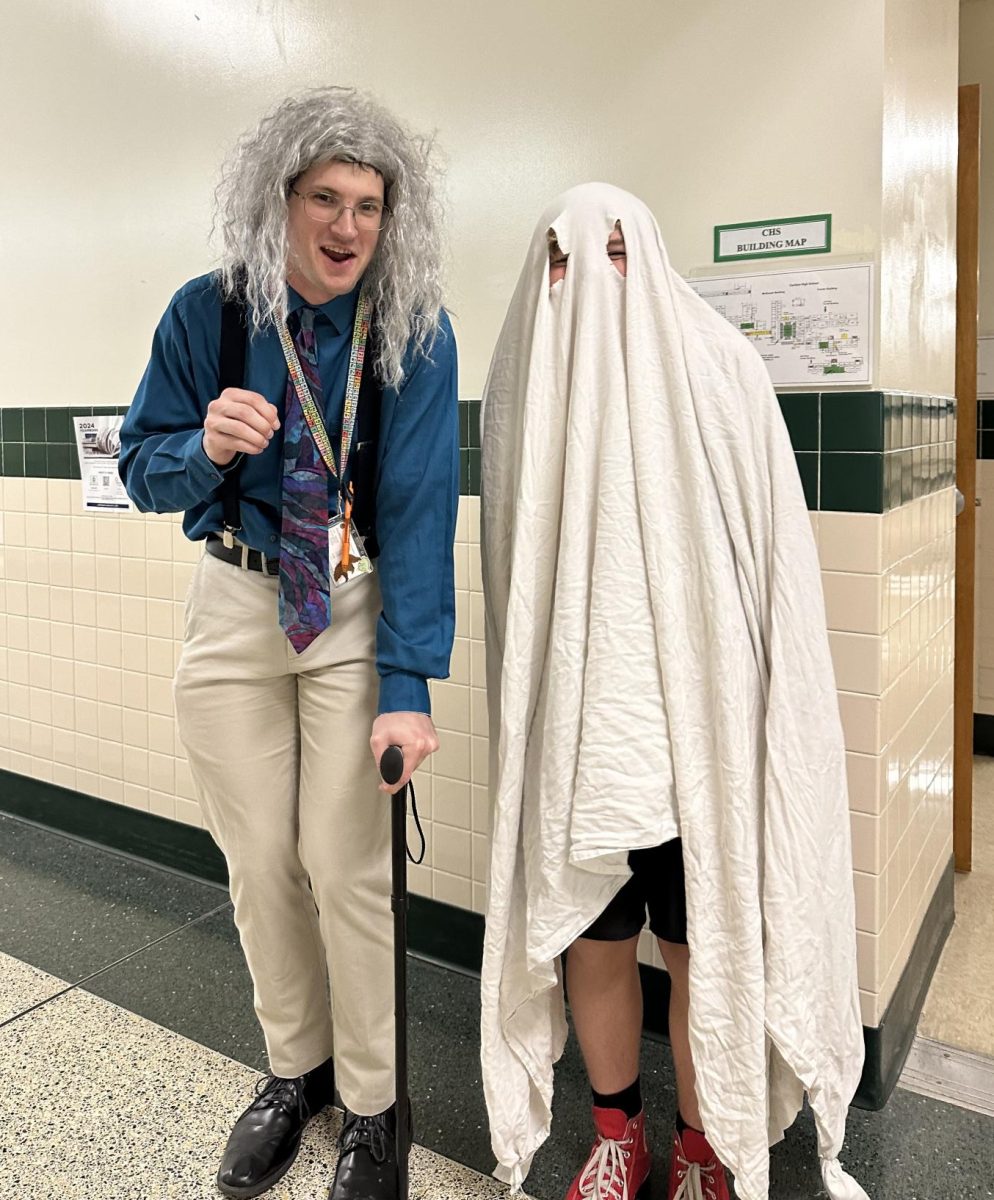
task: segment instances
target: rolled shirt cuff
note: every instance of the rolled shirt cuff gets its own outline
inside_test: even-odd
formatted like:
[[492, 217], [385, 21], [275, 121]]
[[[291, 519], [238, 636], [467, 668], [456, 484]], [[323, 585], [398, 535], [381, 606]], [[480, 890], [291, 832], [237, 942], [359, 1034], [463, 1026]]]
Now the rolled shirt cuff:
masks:
[[394, 670], [383, 675], [381, 679], [378, 711], [379, 715], [392, 712], [419, 712], [431, 716], [431, 705], [427, 680], [424, 676], [400, 670]]

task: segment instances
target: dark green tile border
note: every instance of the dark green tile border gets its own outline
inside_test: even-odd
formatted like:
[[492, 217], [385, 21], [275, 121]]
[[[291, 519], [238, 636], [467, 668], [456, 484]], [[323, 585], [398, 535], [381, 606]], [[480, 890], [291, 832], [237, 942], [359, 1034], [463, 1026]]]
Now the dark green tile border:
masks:
[[795, 451], [801, 452], [820, 451], [820, 406], [821, 398], [818, 393], [781, 393], [778, 397], [782, 413]]
[[[782, 393], [777, 397], [796, 453], [808, 508], [860, 512], [881, 512], [953, 484], [955, 452], [955, 402], [949, 398], [877, 391], [852, 392]], [[13, 408], [0, 410], [0, 474], [11, 476], [79, 478], [72, 415], [123, 414], [127, 407], [66, 408]], [[481, 479], [480, 400], [459, 400], [460, 493], [479, 496]], [[977, 455], [994, 457], [994, 402], [981, 402]]]
[[69, 408], [0, 408], [0, 475], [16, 477], [66, 479], [80, 479], [73, 416], [122, 415], [127, 412], [127, 407], [101, 407], [73, 406]]
[[480, 458], [480, 400], [459, 400], [460, 448], [460, 493], [464, 495], [479, 495], [481, 463]]
[[[808, 508], [814, 510], [881, 513], [955, 484], [955, 400], [945, 397], [869, 390], [856, 392], [778, 393], [778, 399], [795, 451]], [[989, 442], [994, 457], [994, 407], [991, 408]]]
[[[214, 883], [227, 884], [224, 859], [206, 831], [82, 794], [6, 770], [0, 770], [0, 811], [70, 836]], [[874, 1110], [883, 1108], [895, 1087], [912, 1042], [928, 988], [954, 920], [953, 865], [951, 860], [930, 906], [893, 997], [878, 1028], [864, 1027], [866, 1058], [854, 1105]], [[479, 974], [485, 921], [480, 915], [420, 896], [410, 897], [409, 945], [412, 952], [445, 966]], [[642, 965], [640, 970], [646, 995], [647, 1033], [665, 1037], [669, 985], [665, 972]]]
[[820, 457], [817, 452], [800, 451], [794, 453], [808, 509], [813, 511], [819, 509], [819, 477]]
[[885, 509], [885, 466], [883, 453], [857, 454], [830, 452], [820, 455], [820, 474], [819, 509], [827, 511], [882, 513]]

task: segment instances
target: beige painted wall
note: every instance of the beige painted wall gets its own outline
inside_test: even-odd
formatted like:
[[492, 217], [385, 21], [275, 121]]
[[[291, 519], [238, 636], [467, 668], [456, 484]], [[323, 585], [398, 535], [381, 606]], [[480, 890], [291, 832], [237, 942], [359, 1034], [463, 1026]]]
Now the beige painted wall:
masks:
[[[5, 297], [0, 315], [0, 352], [6, 368], [0, 404], [122, 403], [130, 399], [146, 355], [152, 329], [174, 288], [213, 263], [207, 248], [211, 189], [226, 145], [274, 99], [294, 88], [330, 82], [368, 85], [415, 126], [435, 129], [447, 160], [452, 264], [450, 302], [456, 312], [462, 357], [462, 395], [477, 396], [534, 221], [549, 200], [568, 185], [592, 178], [608, 179], [641, 194], [658, 215], [677, 268], [684, 272], [710, 264], [714, 223], [832, 211], [837, 253], [875, 257], [880, 249], [884, 33], [883, 0], [839, 0], [828, 19], [821, 5], [797, 5], [775, 27], [732, 0], [626, 0], [609, 7], [596, 0], [510, 0], [487, 6], [460, 0], [365, 0], [364, 5], [325, 0], [36, 0], [6, 10], [0, 76], [8, 184], [0, 192]], [[50, 327], [36, 318], [55, 296], [72, 316], [59, 329], [59, 370], [33, 371], [50, 353]], [[954, 0], [929, 5], [944, 12]]]

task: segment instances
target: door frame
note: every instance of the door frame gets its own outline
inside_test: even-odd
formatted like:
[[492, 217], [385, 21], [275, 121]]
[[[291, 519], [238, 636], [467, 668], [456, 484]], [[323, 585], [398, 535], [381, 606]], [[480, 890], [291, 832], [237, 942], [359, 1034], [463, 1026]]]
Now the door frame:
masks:
[[979, 83], [959, 87], [958, 123], [959, 139], [957, 182], [957, 269], [955, 387], [957, 406], [956, 481], [966, 503], [955, 524], [954, 719], [953, 792], [953, 839], [956, 870], [972, 870], [973, 761], [975, 676], [975, 565], [976, 543], [977, 371], [979, 240], [980, 89]]

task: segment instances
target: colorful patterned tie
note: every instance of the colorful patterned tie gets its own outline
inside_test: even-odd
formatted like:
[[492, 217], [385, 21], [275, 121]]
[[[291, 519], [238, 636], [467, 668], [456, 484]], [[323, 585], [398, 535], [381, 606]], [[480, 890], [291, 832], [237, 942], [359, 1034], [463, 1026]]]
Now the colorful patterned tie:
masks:
[[[288, 381], [285, 403], [279, 605], [280, 624], [298, 655], [330, 625], [331, 613], [328, 523], [329, 475], [307, 423], [292, 380]], [[291, 314], [288, 321], [302, 369], [319, 412], [324, 412], [314, 329], [314, 310], [306, 307], [297, 314]]]

